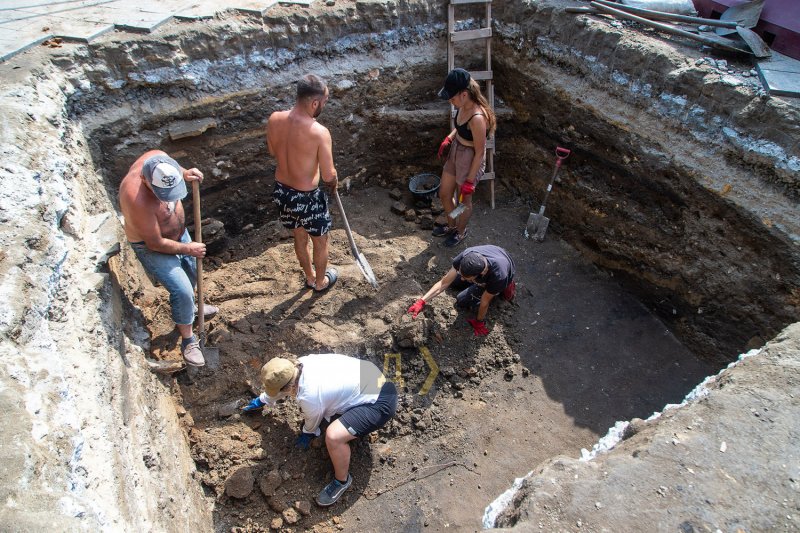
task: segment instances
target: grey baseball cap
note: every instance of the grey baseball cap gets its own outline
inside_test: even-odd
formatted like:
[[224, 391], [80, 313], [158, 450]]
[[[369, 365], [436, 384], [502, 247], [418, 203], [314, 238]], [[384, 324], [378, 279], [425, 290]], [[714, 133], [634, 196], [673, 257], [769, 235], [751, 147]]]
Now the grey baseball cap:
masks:
[[173, 159], [165, 155], [156, 155], [147, 159], [144, 163], [142, 173], [145, 178], [152, 187], [155, 194], [160, 201], [171, 202], [180, 200], [187, 196], [188, 192], [182, 174], [181, 166]]

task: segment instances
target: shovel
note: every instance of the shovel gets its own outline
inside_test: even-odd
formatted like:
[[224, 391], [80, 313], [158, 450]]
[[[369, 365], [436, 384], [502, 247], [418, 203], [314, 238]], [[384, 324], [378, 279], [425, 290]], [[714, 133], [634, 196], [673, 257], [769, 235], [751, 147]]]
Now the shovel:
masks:
[[[196, 260], [197, 278], [196, 282], [197, 292], [198, 324], [200, 347], [206, 360], [211, 368], [217, 367], [219, 363], [219, 349], [215, 347], [210, 347], [206, 346], [206, 335], [204, 315], [203, 272], [203, 261], [201, 257]], [[199, 181], [192, 181], [193, 191], [193, 205], [195, 232], [195, 241], [202, 244], [202, 228], [200, 210], [200, 200]]]
[[540, 243], [544, 240], [546, 231], [549, 224], [549, 218], [545, 217], [544, 213], [547, 200], [557, 175], [564, 159], [568, 157], [571, 151], [565, 148], [557, 147], [556, 152], [557, 158], [552, 176], [547, 188], [538, 213], [530, 213], [524, 234], [527, 239], [533, 238]]
[[355, 259], [358, 266], [366, 280], [375, 288], [378, 289], [378, 283], [371, 267], [364, 255], [358, 251], [357, 247], [353, 238], [349, 224], [338, 193], [338, 190], [334, 189], [334, 195], [345, 226], [347, 236], [351, 247], [351, 251]]
[[[731, 6], [722, 13], [719, 20], [722, 21], [734, 21], [739, 27], [748, 28], [755, 27], [759, 21], [765, 0], [753, 0], [753, 1]], [[721, 27], [714, 30], [719, 35], [726, 35], [736, 33], [739, 29], [723, 28]]]
[[[737, 33], [742, 40], [746, 43], [756, 58], [765, 58], [771, 56], [771, 50], [759, 35], [749, 28], [757, 23], [761, 10], [760, 5], [744, 10], [739, 8], [747, 5], [734, 6], [728, 9], [720, 20], [710, 19], [680, 15], [621, 5], [607, 0], [596, 0], [597, 3], [626, 12], [641, 16], [650, 20], [659, 20], [713, 26], [718, 28], [716, 33], [722, 35], [729, 33]], [[726, 16], [734, 7], [738, 8], [730, 15]], [[719, 28], [723, 28], [726, 33], [722, 32]]]

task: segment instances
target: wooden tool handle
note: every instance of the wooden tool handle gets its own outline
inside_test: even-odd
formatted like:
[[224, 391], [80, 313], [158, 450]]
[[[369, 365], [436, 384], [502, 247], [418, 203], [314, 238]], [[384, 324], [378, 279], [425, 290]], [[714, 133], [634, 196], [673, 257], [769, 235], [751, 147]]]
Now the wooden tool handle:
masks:
[[[205, 332], [204, 323], [204, 309], [203, 286], [203, 258], [196, 258], [196, 265], [197, 277], [196, 281], [197, 295], [198, 321], [198, 329], [202, 337]], [[193, 209], [195, 232], [195, 241], [202, 244], [202, 227], [200, 209], [200, 199], [199, 180], [192, 181], [193, 195]]]
[[356, 245], [341, 201], [338, 192], [338, 190], [334, 189], [334, 195], [345, 226], [346, 232], [351, 248], [353, 255], [356, 259], [360, 256]]

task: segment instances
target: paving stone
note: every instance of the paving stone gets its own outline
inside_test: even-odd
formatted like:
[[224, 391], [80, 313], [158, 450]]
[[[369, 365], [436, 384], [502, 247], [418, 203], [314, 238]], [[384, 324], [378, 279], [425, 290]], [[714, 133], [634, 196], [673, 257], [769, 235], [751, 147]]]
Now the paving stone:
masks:
[[758, 61], [757, 70], [762, 83], [769, 94], [783, 96], [800, 97], [800, 61], [794, 59], [773, 51], [773, 55], [771, 58]]

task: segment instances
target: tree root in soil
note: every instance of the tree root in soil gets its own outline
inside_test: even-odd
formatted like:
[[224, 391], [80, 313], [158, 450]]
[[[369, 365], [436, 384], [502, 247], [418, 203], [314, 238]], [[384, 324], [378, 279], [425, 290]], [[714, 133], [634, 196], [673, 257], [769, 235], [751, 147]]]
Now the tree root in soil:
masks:
[[[451, 462], [428, 466], [412, 474], [403, 480], [388, 487], [375, 492], [374, 494], [365, 492], [362, 494], [366, 499], [371, 501], [386, 493], [396, 489], [403, 485], [413, 481], [417, 481], [431, 476], [441, 471], [454, 466], [459, 466], [463, 467], [469, 471], [480, 475], [477, 471], [461, 462], [455, 461], [451, 461]], [[429, 470], [431, 471], [426, 473], [423, 472]]]

